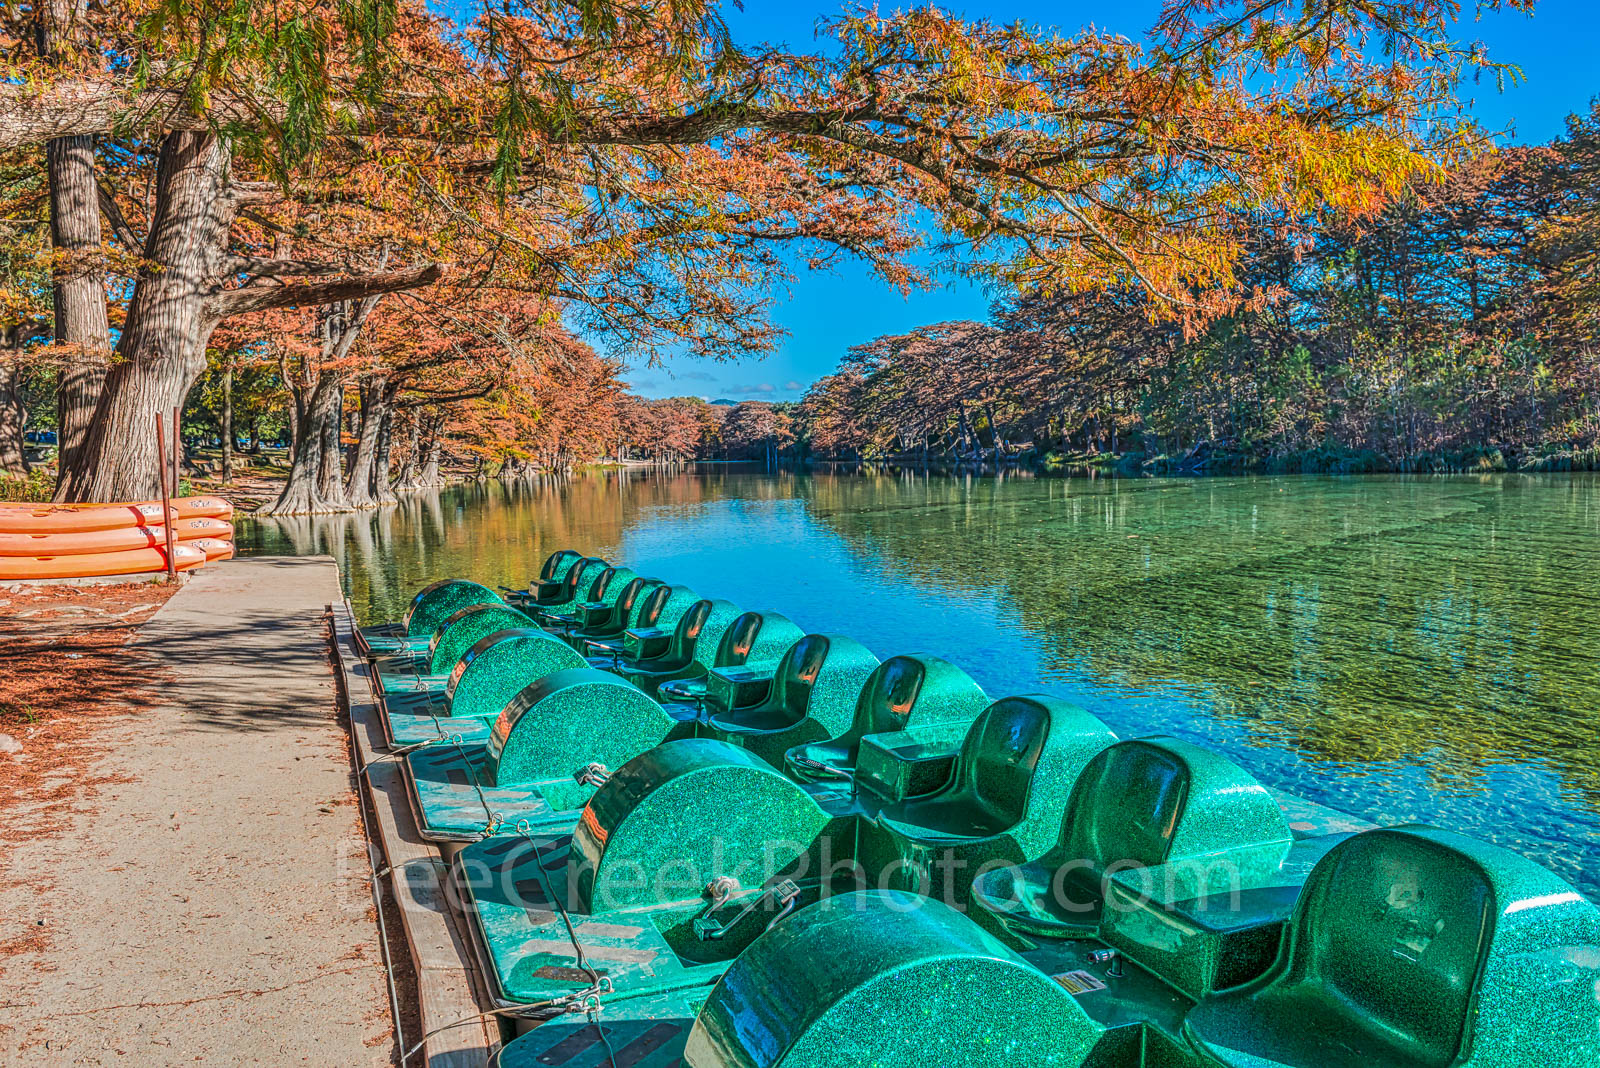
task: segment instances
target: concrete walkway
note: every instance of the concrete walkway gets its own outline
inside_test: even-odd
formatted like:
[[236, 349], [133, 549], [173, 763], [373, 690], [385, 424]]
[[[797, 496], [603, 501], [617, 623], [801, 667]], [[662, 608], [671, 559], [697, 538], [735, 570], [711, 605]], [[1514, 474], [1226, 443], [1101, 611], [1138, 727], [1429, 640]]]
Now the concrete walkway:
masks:
[[54, 839], [26, 841], [0, 860], [0, 913], [6, 924], [46, 921], [51, 939], [45, 951], [0, 958], [0, 1064], [387, 1065], [393, 1055], [392, 1027], [344, 734], [338, 722], [321, 609], [340, 595], [335, 564], [324, 558], [242, 558], [198, 573], [145, 625], [135, 640], [169, 677], [149, 711], [119, 720], [93, 773], [118, 776]]

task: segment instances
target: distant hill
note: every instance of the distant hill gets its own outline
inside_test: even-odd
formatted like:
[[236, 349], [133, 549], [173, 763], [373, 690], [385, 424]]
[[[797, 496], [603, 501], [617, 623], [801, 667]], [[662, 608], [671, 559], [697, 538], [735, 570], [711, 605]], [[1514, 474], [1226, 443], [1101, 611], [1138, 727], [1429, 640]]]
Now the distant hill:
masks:
[[710, 404], [717, 406], [726, 406], [730, 407], [735, 406], [740, 402], [733, 400], [724, 398], [720, 398], [710, 402]]

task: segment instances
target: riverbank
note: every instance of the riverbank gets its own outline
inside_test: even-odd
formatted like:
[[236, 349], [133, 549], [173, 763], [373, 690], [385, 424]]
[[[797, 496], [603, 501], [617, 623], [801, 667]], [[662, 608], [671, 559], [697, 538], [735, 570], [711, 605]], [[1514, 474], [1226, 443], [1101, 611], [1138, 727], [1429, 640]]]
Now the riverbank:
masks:
[[[104, 589], [0, 594], [35, 614], [28, 643], [8, 642], [2, 692], [15, 693], [47, 657], [82, 683], [65, 707], [9, 713], [20, 752], [0, 755], [5, 771], [32, 766], [2, 814], [7, 855], [0, 888], [0, 1061], [22, 1063], [388, 1064], [396, 1052], [348, 749], [327, 657], [323, 609], [341, 596], [332, 560], [260, 557], [233, 561], [197, 574], [159, 607], [153, 594], [125, 593], [139, 611], [100, 606], [122, 635], [86, 638], [82, 610], [52, 620], [51, 612], [97, 603]], [[76, 725], [76, 733], [58, 738], [34, 728], [45, 721]]]
[[[1283, 454], [1262, 453], [1206, 443], [1180, 454], [1121, 451], [1042, 452], [1032, 449], [1001, 453], [998, 468], [1069, 477], [1189, 477], [1255, 475], [1463, 474], [1468, 473], [1554, 473], [1600, 471], [1600, 446], [1545, 446], [1528, 450], [1504, 450], [1494, 447], [1477, 447], [1449, 452], [1429, 452], [1398, 458], [1370, 450], [1325, 446]], [[998, 461], [991, 451], [962, 456], [931, 454], [895, 454], [867, 459], [812, 457], [806, 463], [831, 467], [917, 469], [954, 473], [995, 471]]]

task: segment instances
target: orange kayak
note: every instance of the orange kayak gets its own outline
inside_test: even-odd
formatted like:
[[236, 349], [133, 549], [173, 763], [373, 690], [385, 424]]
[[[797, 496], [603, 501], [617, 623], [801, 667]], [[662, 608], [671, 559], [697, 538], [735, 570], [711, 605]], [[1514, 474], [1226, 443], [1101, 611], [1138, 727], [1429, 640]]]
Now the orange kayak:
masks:
[[205, 553], [207, 562], [231, 558], [234, 554], [234, 547], [232, 541], [214, 538], [200, 538], [180, 543], [184, 546], [190, 546], [200, 549]]
[[205, 516], [173, 520], [172, 525], [176, 540], [185, 541], [200, 538], [231, 540], [234, 534], [234, 526], [225, 519]]
[[234, 510], [231, 503], [219, 497], [201, 496], [203, 497], [176, 498], [171, 501], [172, 515], [177, 518], [211, 517], [226, 520], [232, 517]]
[[[0, 533], [0, 557], [77, 555], [116, 552], [165, 546], [166, 532], [162, 526], [136, 526], [115, 529], [82, 531], [69, 533]], [[206, 539], [228, 541], [233, 535], [232, 524], [224, 520], [207, 517], [175, 520], [173, 524], [174, 539], [180, 542]]]
[[[18, 503], [0, 504], [0, 533], [29, 534], [61, 534], [160, 525], [164, 518], [161, 502], [134, 502], [111, 504], [34, 504]], [[232, 504], [218, 497], [175, 498], [171, 503], [171, 517], [175, 519], [202, 518], [230, 519], [233, 512]]]
[[[0, 557], [0, 581], [23, 579], [45, 579], [132, 574], [165, 571], [166, 556], [164, 548], [150, 547], [112, 552], [73, 555], [24, 557], [12, 556]], [[177, 570], [187, 570], [203, 565], [207, 558], [205, 551], [187, 543], [179, 543], [173, 551]]]

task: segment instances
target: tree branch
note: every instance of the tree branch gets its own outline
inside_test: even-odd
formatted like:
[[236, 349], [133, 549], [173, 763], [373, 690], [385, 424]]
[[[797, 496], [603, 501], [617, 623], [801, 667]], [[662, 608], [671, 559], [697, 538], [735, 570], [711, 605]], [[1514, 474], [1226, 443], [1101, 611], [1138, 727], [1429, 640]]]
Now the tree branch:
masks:
[[100, 210], [109, 222], [118, 241], [130, 251], [136, 253], [143, 253], [144, 241], [131, 226], [122, 212], [110, 190], [106, 187], [105, 183], [97, 178], [96, 184]]
[[249, 274], [264, 277], [315, 276], [330, 276], [342, 274], [347, 268], [340, 264], [272, 257], [240, 256], [229, 256], [223, 265], [228, 274]]
[[234, 315], [293, 306], [314, 306], [421, 287], [431, 284], [443, 276], [443, 267], [435, 263], [397, 270], [314, 282], [284, 283], [267, 280], [252, 283], [239, 289], [215, 293], [206, 300], [205, 314], [215, 323]]

